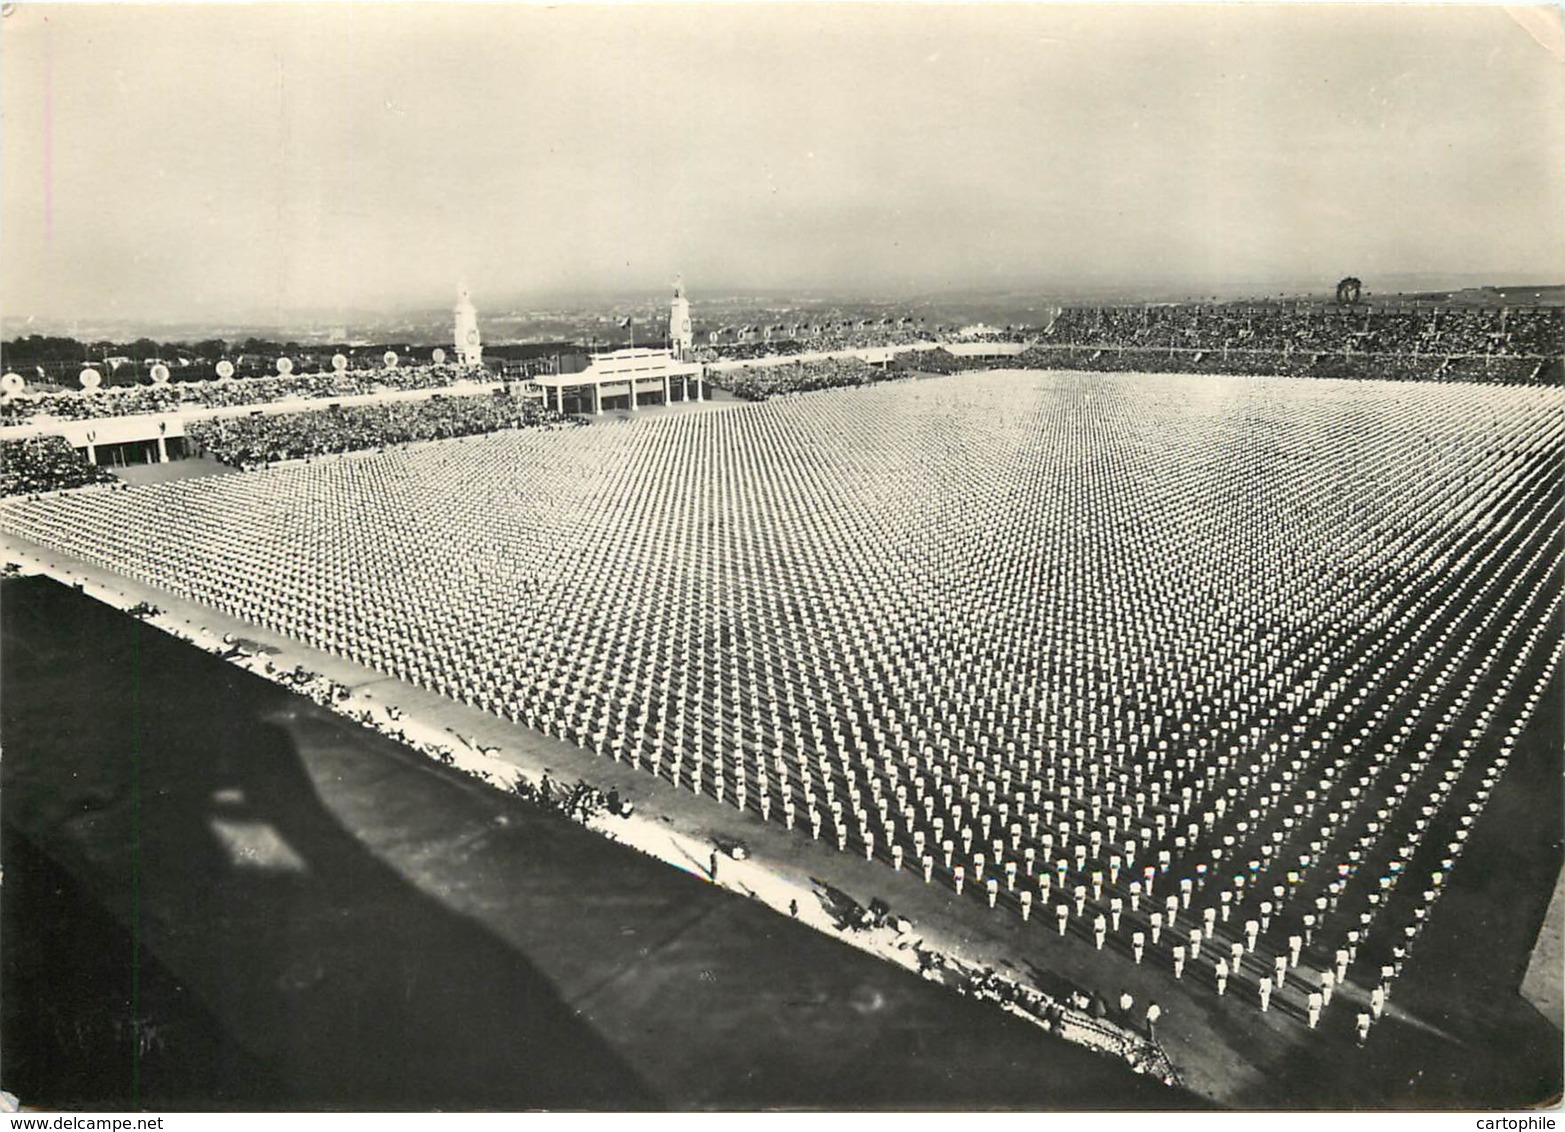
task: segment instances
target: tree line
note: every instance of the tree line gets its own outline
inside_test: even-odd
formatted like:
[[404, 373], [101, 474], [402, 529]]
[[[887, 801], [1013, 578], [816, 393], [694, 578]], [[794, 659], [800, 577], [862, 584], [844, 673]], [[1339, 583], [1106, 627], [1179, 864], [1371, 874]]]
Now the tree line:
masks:
[[82, 341], [72, 337], [33, 334], [0, 342], [0, 356], [8, 367], [100, 362], [109, 357], [126, 357], [139, 364], [151, 359], [171, 363], [183, 358], [193, 362], [215, 362], [220, 359], [243, 354], [258, 354], [274, 357], [307, 349], [294, 342], [280, 342], [254, 337], [232, 342], [220, 338], [162, 342], [144, 337], [125, 342], [100, 341]]

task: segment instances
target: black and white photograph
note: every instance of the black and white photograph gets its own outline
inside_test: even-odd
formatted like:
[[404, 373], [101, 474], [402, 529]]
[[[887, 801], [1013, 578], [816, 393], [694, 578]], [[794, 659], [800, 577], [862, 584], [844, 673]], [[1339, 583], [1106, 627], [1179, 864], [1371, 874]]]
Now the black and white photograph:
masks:
[[[1286, 1114], [1511, 1114], [1514, 1129], [1552, 1128], [1562, 1099], [1565, 874], [1565, 16], [1559, 6], [1366, 3], [16, 3], [0, 5], [0, 1101], [8, 1128], [186, 1130], [178, 1114], [586, 1114], [1137, 1115], [1185, 1121]], [[56, 1123], [73, 1112], [141, 1117], [137, 1124]]]

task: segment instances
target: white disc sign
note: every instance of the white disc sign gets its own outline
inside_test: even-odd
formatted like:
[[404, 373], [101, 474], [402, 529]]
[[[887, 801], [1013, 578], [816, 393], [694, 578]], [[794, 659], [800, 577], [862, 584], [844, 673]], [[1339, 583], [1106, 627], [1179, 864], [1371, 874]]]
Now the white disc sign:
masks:
[[443, 348], [436, 347], [433, 352], [432, 357], [434, 364], [438, 365], [442, 364], [446, 361], [447, 355]]
[[152, 367], [151, 372], [151, 379], [154, 385], [163, 385], [168, 383], [170, 379], [170, 371], [167, 365], [159, 363]]
[[101, 384], [102, 379], [101, 375], [96, 369], [86, 368], [79, 375], [79, 382], [82, 388], [90, 392], [97, 389]]
[[233, 363], [227, 359], [223, 359], [218, 362], [215, 368], [217, 375], [220, 379], [226, 380], [233, 377], [235, 370]]
[[15, 396], [24, 390], [26, 383], [19, 373], [7, 372], [0, 379], [0, 391], [9, 396]]
[[395, 351], [387, 350], [383, 356], [383, 362], [386, 367], [391, 368], [395, 367], [398, 362], [398, 356]]
[[346, 371], [349, 364], [349, 360], [345, 355], [338, 353], [333, 356], [331, 365], [335, 371], [340, 372]]
[[294, 364], [291, 359], [285, 356], [277, 359], [275, 366], [277, 373], [281, 375], [286, 376], [292, 373], [294, 368]]

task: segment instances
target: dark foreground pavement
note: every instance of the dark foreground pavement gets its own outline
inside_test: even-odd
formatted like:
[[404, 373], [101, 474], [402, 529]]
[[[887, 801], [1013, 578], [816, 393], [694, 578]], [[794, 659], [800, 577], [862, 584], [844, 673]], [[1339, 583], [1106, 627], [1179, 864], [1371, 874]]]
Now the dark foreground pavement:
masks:
[[1, 586], [4, 882], [0, 897], [0, 1085], [38, 1107], [203, 1109], [1110, 1108], [1192, 1107], [1201, 1103], [762, 908], [448, 771], [386, 739], [48, 580], [22, 578]]

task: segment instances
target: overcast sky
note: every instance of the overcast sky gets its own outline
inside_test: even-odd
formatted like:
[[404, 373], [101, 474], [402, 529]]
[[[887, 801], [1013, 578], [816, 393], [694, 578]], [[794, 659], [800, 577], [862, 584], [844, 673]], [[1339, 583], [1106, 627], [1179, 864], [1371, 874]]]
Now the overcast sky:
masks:
[[1500, 282], [1565, 278], [1565, 66], [1558, 17], [1489, 7], [862, 5], [849, 7], [663, 6], [569, 9], [492, 5], [51, 6], [22, 3], [4, 19], [0, 87], [3, 104], [3, 301], [7, 315], [173, 319], [344, 307], [442, 306], [465, 277], [478, 303], [571, 290], [658, 292], [679, 271], [692, 292], [810, 287], [894, 295], [971, 287], [1057, 287], [1072, 280], [1187, 280], [1193, 289], [1386, 278], [1393, 273], [1483, 273]]

